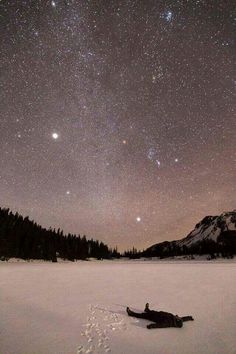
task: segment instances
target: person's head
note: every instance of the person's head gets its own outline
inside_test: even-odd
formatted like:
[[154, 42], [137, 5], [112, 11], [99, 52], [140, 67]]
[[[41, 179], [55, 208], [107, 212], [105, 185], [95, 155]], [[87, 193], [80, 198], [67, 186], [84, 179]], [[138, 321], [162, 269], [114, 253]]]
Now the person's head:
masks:
[[174, 321], [175, 327], [181, 328], [183, 326], [183, 322], [182, 318], [181, 318], [177, 315], [175, 316], [174, 317]]

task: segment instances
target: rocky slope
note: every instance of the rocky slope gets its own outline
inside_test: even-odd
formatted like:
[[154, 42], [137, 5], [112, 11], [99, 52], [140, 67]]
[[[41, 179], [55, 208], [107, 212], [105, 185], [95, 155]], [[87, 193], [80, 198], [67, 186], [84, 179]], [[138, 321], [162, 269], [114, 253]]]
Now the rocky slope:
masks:
[[236, 210], [229, 212], [225, 212], [218, 216], [207, 216], [200, 221], [195, 227], [187, 236], [182, 239], [175, 241], [170, 242], [166, 241], [152, 246], [146, 250], [146, 252], [160, 254], [164, 252], [168, 252], [173, 249], [189, 249], [198, 246], [202, 244], [211, 243], [215, 242], [218, 246], [223, 243], [229, 247], [229, 243], [233, 244], [233, 248], [236, 241]]

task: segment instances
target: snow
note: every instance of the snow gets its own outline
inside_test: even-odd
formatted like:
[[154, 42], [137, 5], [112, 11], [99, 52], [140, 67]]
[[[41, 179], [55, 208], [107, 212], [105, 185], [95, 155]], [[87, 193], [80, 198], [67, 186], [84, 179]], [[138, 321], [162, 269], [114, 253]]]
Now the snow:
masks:
[[176, 241], [179, 246], [187, 245], [188, 247], [193, 245], [196, 243], [205, 239], [209, 239], [214, 241], [217, 242], [217, 237], [221, 234], [222, 230], [221, 229], [218, 225], [219, 220], [224, 221], [224, 231], [230, 230], [231, 231], [236, 230], [236, 226], [234, 222], [232, 222], [232, 218], [235, 218], [235, 211], [231, 212], [224, 213], [218, 217], [213, 217], [211, 216], [207, 217], [212, 219], [210, 225], [209, 222], [209, 218], [206, 222], [197, 224], [199, 226], [196, 226], [194, 230], [186, 237]]
[[232, 231], [235, 230], [236, 230], [235, 224], [231, 222], [229, 222], [228, 225], [228, 229]]
[[[90, 262], [62, 263], [14, 263], [0, 262], [0, 318], [0, 353], [9, 354], [46, 354], [119, 353], [152, 354], [156, 353], [177, 354], [205, 353], [210, 354], [236, 353], [236, 285], [235, 281], [236, 263], [232, 262], [180, 261], [175, 262], [139, 261], [134, 262], [126, 261], [94, 261]], [[183, 315], [193, 315], [196, 321], [184, 323], [184, 328], [146, 329], [147, 321], [135, 319], [127, 316], [125, 310], [127, 305], [138, 311], [142, 311], [146, 302], [150, 302], [150, 307]]]

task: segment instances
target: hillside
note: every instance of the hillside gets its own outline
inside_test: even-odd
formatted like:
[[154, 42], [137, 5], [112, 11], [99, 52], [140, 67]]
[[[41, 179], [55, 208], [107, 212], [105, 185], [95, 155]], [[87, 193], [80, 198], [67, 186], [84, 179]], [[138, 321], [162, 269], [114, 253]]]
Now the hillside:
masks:
[[229, 212], [225, 212], [218, 216], [207, 216], [203, 218], [187, 236], [179, 240], [169, 242], [167, 241], [153, 245], [143, 252], [143, 255], [148, 256], [158, 256], [162, 257], [175, 255], [188, 254], [209, 254], [220, 253], [224, 256], [230, 256], [236, 253], [236, 210]]
[[85, 259], [89, 257], [101, 259], [104, 258], [110, 258], [118, 255], [117, 251], [109, 249], [108, 246], [103, 243], [93, 239], [87, 240], [86, 236], [74, 235], [70, 234], [64, 235], [62, 230], [48, 229], [43, 228], [27, 217], [23, 217], [17, 213], [13, 214], [9, 209], [0, 209], [0, 258], [3, 260], [14, 257], [14, 258], [31, 259], [41, 259], [56, 262], [58, 257], [61, 258], [73, 261], [77, 259]]

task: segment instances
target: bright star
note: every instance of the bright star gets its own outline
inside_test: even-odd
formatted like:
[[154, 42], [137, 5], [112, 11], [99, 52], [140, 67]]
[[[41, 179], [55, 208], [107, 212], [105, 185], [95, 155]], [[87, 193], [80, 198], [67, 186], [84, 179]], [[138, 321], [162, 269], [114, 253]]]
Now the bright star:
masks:
[[125, 140], [122, 141], [123, 144], [127, 144], [127, 141]]
[[56, 7], [56, 5], [55, 1], [51, 1], [51, 5], [54, 7]]
[[138, 216], [136, 219], [137, 222], [140, 222], [141, 220], [140, 216], [139, 218]]
[[56, 140], [59, 138], [59, 134], [55, 132], [53, 134], [52, 132], [52, 137], [55, 141]]
[[68, 190], [66, 192], [67, 195], [70, 195], [71, 192]]
[[179, 161], [178, 158], [175, 158], [175, 162], [178, 162]]

